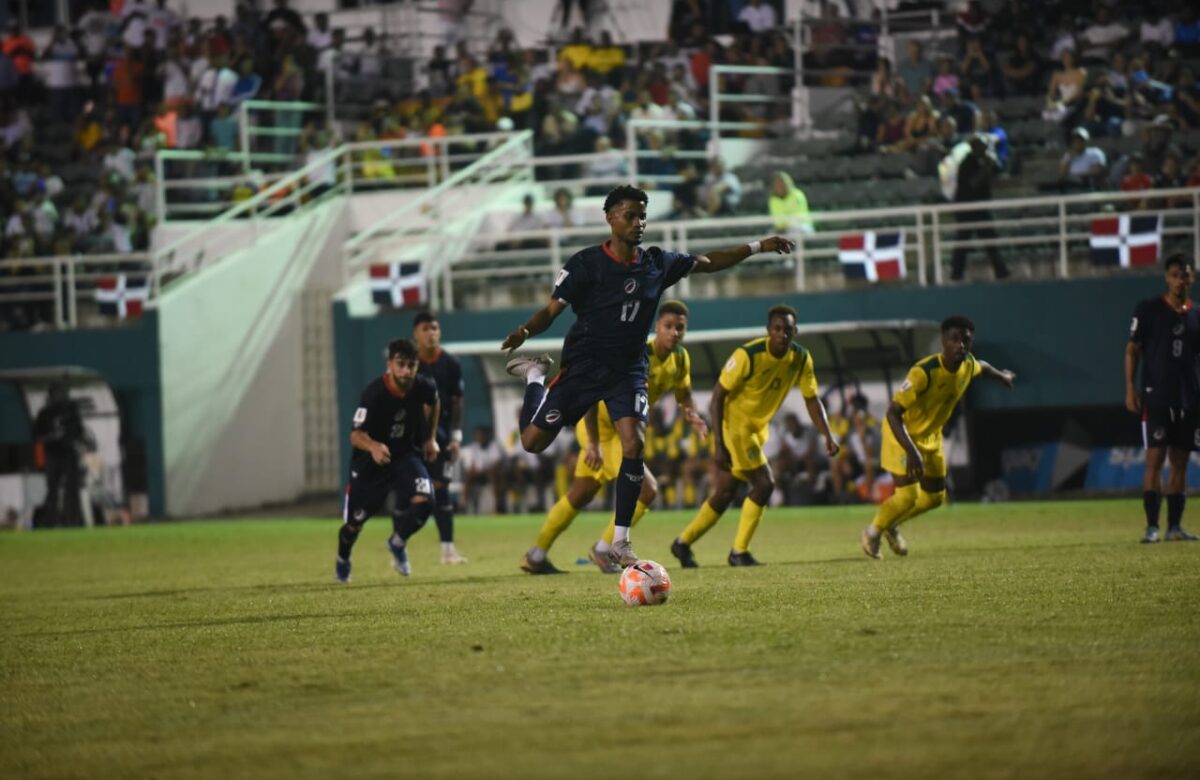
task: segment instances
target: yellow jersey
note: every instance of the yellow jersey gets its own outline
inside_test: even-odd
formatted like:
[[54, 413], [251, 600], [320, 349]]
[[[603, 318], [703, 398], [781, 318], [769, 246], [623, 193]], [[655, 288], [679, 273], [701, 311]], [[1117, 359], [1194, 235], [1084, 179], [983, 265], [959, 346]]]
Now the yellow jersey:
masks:
[[[674, 391], [677, 395], [684, 391], [690, 392], [692, 387], [690, 372], [690, 354], [681, 344], [661, 359], [657, 357], [654, 347], [654, 341], [650, 338], [645, 348], [649, 365], [647, 377], [648, 406], [652, 406], [668, 392]], [[600, 402], [598, 421], [601, 439], [605, 439], [615, 430], [604, 403]], [[588, 442], [584, 420], [577, 422], [576, 433], [581, 448]]]
[[893, 401], [905, 409], [902, 419], [906, 430], [914, 440], [939, 435], [952, 413], [954, 408], [969, 386], [972, 380], [982, 372], [982, 364], [969, 352], [956, 372], [950, 372], [945, 368], [940, 354], [932, 355], [920, 361], [910, 369], [904, 382], [894, 395]]
[[793, 341], [783, 358], [775, 358], [768, 349], [767, 338], [763, 337], [749, 342], [735, 349], [722, 370], [718, 381], [728, 393], [725, 408], [724, 424], [732, 429], [751, 431], [763, 429], [777, 412], [792, 386], [799, 387], [804, 398], [814, 398], [819, 394], [811, 355], [803, 346]]

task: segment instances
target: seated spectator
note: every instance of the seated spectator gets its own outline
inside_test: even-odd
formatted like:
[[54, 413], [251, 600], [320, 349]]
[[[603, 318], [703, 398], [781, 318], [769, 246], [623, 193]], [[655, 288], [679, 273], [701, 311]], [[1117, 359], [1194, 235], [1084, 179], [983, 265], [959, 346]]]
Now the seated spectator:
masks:
[[580, 219], [573, 206], [573, 195], [565, 188], [558, 188], [554, 194], [554, 207], [545, 218], [546, 227], [567, 228], [576, 227], [582, 224]]
[[618, 76], [626, 63], [626, 54], [624, 49], [614, 43], [610, 31], [604, 29], [600, 34], [600, 41], [593, 49], [586, 62], [585, 67], [603, 77]]
[[1043, 71], [1042, 63], [1032, 48], [1027, 34], [1022, 33], [1017, 36], [1014, 50], [1010, 52], [1001, 68], [1003, 95], [1025, 96], [1040, 94]]
[[934, 96], [941, 99], [948, 90], [957, 90], [961, 87], [959, 75], [954, 70], [954, 62], [948, 57], [943, 57], [938, 64], [938, 71], [933, 81], [931, 90]]
[[737, 17], [737, 21], [742, 24], [752, 33], [762, 33], [774, 29], [777, 25], [775, 10], [771, 5], [759, 0], [749, 0], [747, 4], [743, 6]]
[[1068, 50], [1075, 52], [1077, 48], [1074, 30], [1070, 14], [1062, 14], [1059, 18], [1058, 26], [1048, 54], [1049, 61], [1054, 62], [1061, 61], [1062, 54]]
[[700, 219], [705, 216], [704, 212], [700, 209], [694, 200], [689, 200], [686, 193], [675, 187], [672, 192], [672, 206], [666, 217], [666, 221], [686, 221]]
[[1146, 9], [1139, 27], [1139, 41], [1143, 48], [1157, 56], [1162, 52], [1170, 48], [1174, 40], [1174, 29], [1170, 19], [1159, 7], [1153, 5]]
[[967, 40], [965, 53], [959, 65], [959, 71], [962, 77], [963, 83], [962, 89], [969, 95], [974, 96], [973, 90], [978, 90], [981, 95], [992, 95], [992, 63], [984, 51], [979, 38], [972, 37]]
[[1170, 149], [1163, 159], [1161, 166], [1154, 176], [1154, 189], [1172, 189], [1184, 187], [1185, 181], [1181, 173], [1181, 153], [1176, 149]]
[[1123, 123], [1131, 116], [1129, 91], [1116, 87], [1112, 79], [1097, 76], [1092, 79], [1079, 121], [1086, 126], [1090, 133], [1098, 137], [1115, 136], [1121, 135]]
[[1126, 26], [1112, 19], [1109, 8], [1101, 4], [1096, 9], [1096, 20], [1084, 29], [1079, 38], [1083, 46], [1080, 60], [1090, 63], [1103, 64], [1109, 61], [1113, 53], [1119, 49], [1129, 37], [1130, 31]]
[[558, 57], [560, 61], [569, 61], [575, 71], [582, 71], [588, 64], [593, 54], [593, 47], [586, 37], [582, 28], [577, 27], [572, 30], [570, 41], [559, 50]]
[[[515, 217], [508, 227], [508, 233], [518, 233], [530, 231], [541, 231], [547, 228], [546, 220], [535, 212], [534, 207], [535, 202], [533, 194], [526, 194], [523, 198], [523, 211]], [[497, 250], [527, 249], [546, 248], [549, 242], [543, 238], [523, 237], [497, 243]]]
[[[1154, 181], [1145, 171], [1145, 161], [1140, 153], [1135, 153], [1129, 157], [1127, 172], [1120, 182], [1120, 190], [1126, 192], [1133, 192], [1154, 189]], [[1124, 201], [1126, 208], [1134, 210], [1142, 210], [1147, 208], [1148, 202], [1144, 200]]]
[[1182, 55], [1189, 58], [1200, 56], [1200, 20], [1196, 6], [1189, 4], [1183, 4], [1179, 19], [1174, 26], [1173, 46]]
[[65, 123], [73, 120], [76, 113], [77, 75], [77, 63], [79, 59], [79, 51], [75, 43], [68, 38], [66, 28], [59, 24], [54, 29], [52, 37], [43, 54], [45, 65], [44, 74], [51, 118], [55, 121]]
[[480, 487], [491, 486], [494, 498], [494, 512], [503, 513], [507, 511], [503, 470], [505, 454], [499, 442], [495, 440], [492, 428], [488, 426], [477, 426], [473, 434], [473, 441], [461, 450], [463, 484], [462, 511], [478, 514], [480, 510], [480, 498], [478, 491]]
[[874, 139], [876, 147], [882, 151], [888, 151], [895, 150], [905, 137], [905, 131], [907, 124], [907, 119], [901, 111], [900, 106], [894, 102], [889, 102], [884, 111], [883, 119], [878, 128]]
[[1073, 130], [1070, 136], [1069, 148], [1062, 156], [1059, 167], [1059, 187], [1064, 190], [1090, 190], [1095, 188], [1103, 176], [1107, 165], [1107, 160], [1103, 151], [1097, 147], [1090, 145], [1090, 135], [1086, 129], [1080, 127]]
[[908, 44], [908, 59], [898, 67], [899, 80], [903, 81], [910, 97], [915, 98], [926, 94], [932, 88], [933, 70], [933, 65], [923, 58], [923, 50], [921, 45], [918, 41], [910, 40]]
[[950, 89], [943, 94], [943, 116], [949, 116], [955, 120], [957, 130], [963, 134], [969, 134], [975, 132], [979, 124], [979, 108], [974, 102], [961, 98], [958, 90]]
[[886, 58], [881, 57], [877, 60], [875, 72], [871, 75], [870, 90], [871, 95], [890, 99], [896, 97], [896, 77], [892, 74], [891, 62]]
[[574, 66], [570, 60], [564, 59], [559, 62], [557, 75], [555, 79], [555, 91], [560, 97], [567, 98], [577, 97], [587, 88], [587, 82], [583, 73]]
[[720, 157], [714, 157], [709, 162], [708, 169], [700, 186], [701, 196], [701, 204], [709, 216], [731, 216], [735, 214], [740, 203], [742, 194], [741, 182], [734, 172], [726, 169]]
[[914, 110], [910, 112], [906, 120], [903, 140], [887, 150], [895, 152], [907, 152], [915, 150], [924, 144], [936, 133], [939, 115], [933, 108], [932, 100], [927, 96], [922, 96], [917, 102]]
[[996, 112], [992, 110], [985, 110], [980, 114], [981, 123], [980, 130], [991, 138], [990, 147], [995, 155], [1003, 171], [1008, 171], [1011, 152], [1008, 134], [1001, 126]]
[[868, 153], [873, 152], [876, 146], [876, 139], [884, 120], [884, 109], [885, 101], [878, 95], [872, 94], [867, 96], [865, 103], [855, 100], [856, 118], [855, 140], [853, 146], [853, 151], [860, 153]]
[[611, 139], [606, 135], [601, 135], [596, 138], [594, 151], [596, 156], [587, 165], [585, 172], [586, 178], [603, 179], [607, 180], [587, 185], [586, 194], [590, 196], [604, 195], [619, 183], [628, 177], [628, 158], [620, 152], [613, 149]]
[[1200, 127], [1200, 83], [1196, 80], [1194, 72], [1191, 67], [1182, 67], [1175, 83], [1172, 97], [1171, 112], [1176, 121], [1180, 126], [1194, 128]]
[[1047, 90], [1045, 107], [1042, 115], [1045, 120], [1063, 123], [1072, 115], [1081, 109], [1086, 96], [1085, 89], [1087, 82], [1087, 71], [1076, 65], [1074, 50], [1064, 50], [1061, 56], [1061, 69], [1055, 72], [1051, 79]]
[[814, 226], [810, 215], [808, 202], [806, 196], [795, 184], [788, 172], [780, 171], [772, 178], [768, 207], [770, 215], [774, 218], [774, 227], [778, 231], [793, 235], [797, 233], [809, 234], [814, 232]]

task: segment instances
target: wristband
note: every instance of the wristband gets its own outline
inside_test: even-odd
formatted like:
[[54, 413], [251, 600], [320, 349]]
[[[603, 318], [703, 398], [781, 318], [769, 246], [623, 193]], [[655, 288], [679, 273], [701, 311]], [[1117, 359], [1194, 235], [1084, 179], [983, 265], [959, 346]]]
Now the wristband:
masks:
[[751, 255], [761, 252], [762, 248], [762, 241], [756, 240], [749, 243], [748, 245]]
[[451, 430], [451, 435], [450, 437], [452, 442], [461, 444], [463, 437], [463, 433], [461, 429]]

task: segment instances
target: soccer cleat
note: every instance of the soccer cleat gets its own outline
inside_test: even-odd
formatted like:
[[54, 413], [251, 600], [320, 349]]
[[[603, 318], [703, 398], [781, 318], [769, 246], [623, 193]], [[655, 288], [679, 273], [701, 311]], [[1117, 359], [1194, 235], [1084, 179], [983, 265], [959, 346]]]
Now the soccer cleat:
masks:
[[612, 544], [608, 555], [611, 561], [622, 569], [634, 565], [640, 560], [634, 551], [628, 539], [617, 541]]
[[607, 551], [602, 552], [598, 549], [599, 541], [588, 550], [588, 559], [600, 569], [602, 573], [609, 574], [620, 573], [623, 569], [610, 558]]
[[536, 357], [529, 357], [525, 356], [512, 358], [507, 362], [506, 367], [507, 373], [525, 380], [529, 372], [536, 367], [540, 367], [544, 373], [548, 373], [554, 362], [548, 353], [544, 353]]
[[1165, 536], [1165, 541], [1169, 542], [1178, 541], [1197, 541], [1197, 536], [1190, 533], [1181, 527], [1169, 528]]
[[731, 550], [728, 559], [728, 565], [735, 567], [748, 567], [765, 565], [755, 559], [748, 550], [740, 553]]
[[529, 554], [526, 554], [520, 566], [521, 569], [532, 575], [545, 575], [564, 574], [564, 572], [556, 567], [545, 557], [540, 561], [534, 561]]
[[882, 532], [882, 536], [887, 542], [892, 552], [898, 556], [906, 556], [908, 553], [908, 547], [906, 541], [897, 528], [891, 527]]
[[339, 557], [335, 559], [335, 580], [340, 583], [347, 584], [351, 581], [351, 562], [348, 560], [344, 560]]
[[880, 550], [880, 536], [870, 537], [865, 529], [862, 533], [860, 542], [862, 550], [869, 558], [876, 559], [883, 559]]
[[442, 553], [441, 558], [441, 563], [444, 565], [460, 565], [468, 563], [468, 559], [463, 556], [456, 551]]
[[1148, 526], [1144, 535], [1140, 541], [1143, 544], [1151, 544], [1159, 542], [1159, 528], [1156, 526]]
[[678, 560], [683, 568], [698, 568], [698, 564], [689, 545], [678, 538], [672, 542], [670, 549], [671, 554]]
[[387, 544], [388, 549], [392, 557], [392, 566], [395, 571], [403, 576], [409, 576], [411, 573], [411, 566], [408, 560], [406, 548], [404, 545], [394, 545], [389, 537]]

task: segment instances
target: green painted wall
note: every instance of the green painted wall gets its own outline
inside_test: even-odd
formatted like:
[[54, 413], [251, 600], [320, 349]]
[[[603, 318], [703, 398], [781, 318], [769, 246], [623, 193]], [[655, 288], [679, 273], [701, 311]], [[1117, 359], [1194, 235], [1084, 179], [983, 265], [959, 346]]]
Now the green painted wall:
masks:
[[112, 386], [122, 413], [126, 434], [144, 440], [150, 515], [161, 516], [164, 510], [163, 425], [160, 385], [157, 315], [150, 311], [126, 326], [103, 329], [37, 333], [6, 333], [0, 336], [0, 369], [44, 368], [60, 366], [79, 366], [99, 371]]

